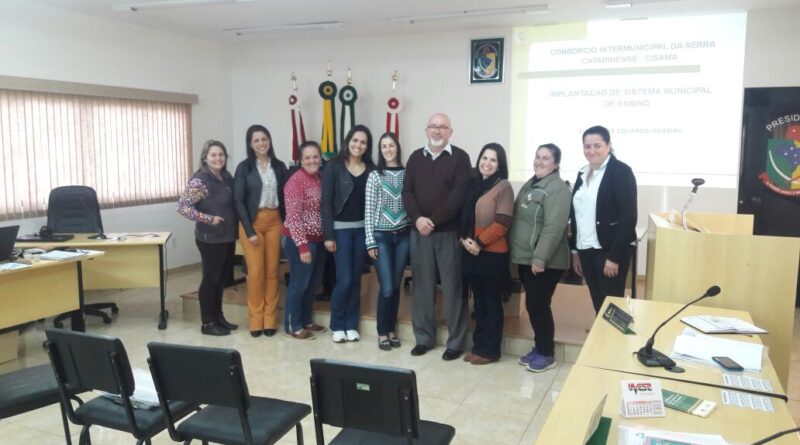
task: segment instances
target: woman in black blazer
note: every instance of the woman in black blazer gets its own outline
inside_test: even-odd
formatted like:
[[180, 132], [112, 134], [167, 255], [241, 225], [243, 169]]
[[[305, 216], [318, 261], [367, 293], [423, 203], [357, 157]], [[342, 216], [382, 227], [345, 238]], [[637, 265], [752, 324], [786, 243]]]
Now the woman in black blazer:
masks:
[[574, 187], [571, 214], [572, 236], [570, 240], [574, 271], [584, 277], [589, 288], [594, 308], [597, 313], [607, 295], [623, 296], [631, 251], [631, 244], [636, 238], [635, 230], [637, 219], [637, 184], [631, 168], [614, 156], [608, 130], [601, 126], [595, 126], [586, 130], [583, 135], [584, 154], [589, 164], [579, 171]]
[[280, 233], [285, 212], [284, 205], [284, 188], [287, 178], [287, 169], [284, 163], [277, 159], [269, 131], [261, 125], [252, 125], [246, 132], [247, 158], [237, 166], [234, 179], [234, 196], [236, 209], [241, 223], [239, 227], [239, 240], [242, 247], [247, 265], [248, 316], [250, 334], [256, 338], [263, 333], [268, 336], [274, 335], [277, 330], [278, 276], [280, 253]]

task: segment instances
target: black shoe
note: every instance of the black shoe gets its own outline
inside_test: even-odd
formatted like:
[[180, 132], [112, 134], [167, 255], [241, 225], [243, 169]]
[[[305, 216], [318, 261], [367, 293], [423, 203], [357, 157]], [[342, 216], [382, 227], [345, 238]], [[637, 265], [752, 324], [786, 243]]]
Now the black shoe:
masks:
[[231, 323], [224, 318], [224, 316], [220, 316], [219, 321], [218, 319], [218, 324], [230, 330], [234, 330], [238, 329], [238, 325]]
[[270, 337], [274, 336], [277, 331], [277, 329], [264, 329], [263, 332], [265, 336]]
[[201, 333], [205, 335], [222, 336], [229, 335], [231, 331], [223, 326], [215, 322], [204, 324], [201, 327]]
[[442, 356], [442, 359], [446, 361], [451, 361], [457, 359], [461, 356], [462, 352], [463, 351], [454, 350], [450, 349], [446, 349]]
[[379, 349], [386, 351], [390, 351], [392, 348], [390, 341], [387, 339], [383, 339], [385, 340], [379, 340]]
[[411, 350], [411, 355], [416, 356], [421, 356], [427, 353], [427, 352], [433, 348], [431, 348], [424, 345], [418, 344]]
[[397, 348], [401, 347], [401, 342], [399, 338], [397, 337], [389, 337], [388, 341], [389, 341], [391, 347], [393, 348]]
[[255, 338], [261, 336], [263, 332], [263, 330], [256, 330], [254, 331], [250, 331], [250, 335]]

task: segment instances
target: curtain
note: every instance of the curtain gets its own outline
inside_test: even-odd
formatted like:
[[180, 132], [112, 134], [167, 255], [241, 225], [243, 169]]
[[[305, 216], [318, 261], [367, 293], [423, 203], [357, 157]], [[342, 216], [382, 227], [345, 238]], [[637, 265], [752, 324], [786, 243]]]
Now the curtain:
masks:
[[102, 208], [142, 205], [176, 200], [184, 186], [191, 170], [191, 105], [185, 104], [0, 89], [0, 170], [3, 186], [0, 196], [0, 220], [19, 219], [45, 215], [50, 189], [65, 185], [86, 185], [96, 189]]

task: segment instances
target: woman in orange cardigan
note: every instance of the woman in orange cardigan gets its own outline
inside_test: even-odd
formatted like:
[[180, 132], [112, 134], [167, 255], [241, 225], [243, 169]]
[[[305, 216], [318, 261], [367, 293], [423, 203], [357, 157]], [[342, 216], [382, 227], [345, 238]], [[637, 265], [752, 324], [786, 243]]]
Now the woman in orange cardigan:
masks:
[[504, 315], [502, 304], [503, 297], [510, 291], [509, 251], [506, 235], [511, 225], [514, 202], [513, 190], [508, 180], [508, 165], [504, 147], [495, 143], [489, 143], [482, 148], [476, 165], [479, 175], [472, 180], [461, 213], [461, 243], [465, 250], [462, 267], [465, 280], [473, 294], [476, 325], [473, 334], [473, 349], [463, 359], [475, 365], [481, 365], [494, 362], [500, 359]]

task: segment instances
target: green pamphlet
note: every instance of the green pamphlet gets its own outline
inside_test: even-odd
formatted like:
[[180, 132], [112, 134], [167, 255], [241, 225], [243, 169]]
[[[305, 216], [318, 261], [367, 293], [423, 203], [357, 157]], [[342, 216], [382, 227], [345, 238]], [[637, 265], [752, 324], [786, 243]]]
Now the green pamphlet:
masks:
[[597, 428], [593, 434], [586, 443], [586, 445], [605, 445], [610, 431], [611, 423], [611, 418], [605, 417], [601, 417], [599, 424]]
[[663, 389], [662, 388], [662, 393], [665, 406], [672, 409], [684, 412], [701, 417], [707, 417], [716, 406], [716, 402], [703, 400], [690, 396]]

